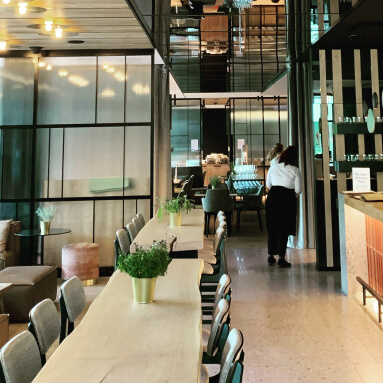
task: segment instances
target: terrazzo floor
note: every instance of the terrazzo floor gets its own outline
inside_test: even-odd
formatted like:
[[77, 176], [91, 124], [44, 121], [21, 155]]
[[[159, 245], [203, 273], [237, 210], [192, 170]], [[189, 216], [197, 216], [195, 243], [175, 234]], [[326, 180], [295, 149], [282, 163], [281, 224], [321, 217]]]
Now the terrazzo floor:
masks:
[[[374, 383], [383, 381], [383, 332], [376, 319], [360, 302], [342, 295], [340, 288], [340, 272], [316, 272], [315, 267], [315, 250], [302, 250], [288, 249], [288, 257], [293, 266], [290, 270], [267, 266], [266, 234], [259, 231], [256, 215], [250, 212], [244, 212], [241, 216], [241, 232], [237, 234], [235, 224], [232, 237], [227, 240], [229, 271], [232, 278], [233, 297], [231, 308], [232, 326], [241, 329], [244, 335], [245, 367], [243, 382], [287, 383], [298, 382]], [[88, 307], [107, 283], [108, 278], [101, 278], [96, 286], [85, 288]], [[13, 336], [26, 328], [27, 324], [11, 324], [9, 335]], [[48, 358], [57, 346], [52, 347], [48, 354]]]

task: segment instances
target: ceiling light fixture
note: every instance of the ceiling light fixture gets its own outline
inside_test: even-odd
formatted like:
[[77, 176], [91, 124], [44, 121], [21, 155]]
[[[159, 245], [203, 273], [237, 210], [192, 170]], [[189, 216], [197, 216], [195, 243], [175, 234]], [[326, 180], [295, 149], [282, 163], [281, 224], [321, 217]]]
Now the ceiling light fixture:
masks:
[[19, 13], [23, 15], [27, 13], [27, 10], [28, 4], [24, 2], [25, 3], [20, 3], [18, 4], [19, 8]]
[[6, 45], [7, 45], [6, 41], [0, 41], [0, 51], [5, 51], [6, 49]]
[[252, 6], [252, 0], [233, 0], [233, 6], [241, 11], [246, 8], [251, 8]]
[[46, 70], [48, 71], [52, 70], [52, 66], [51, 65], [47, 65]]
[[52, 31], [53, 26], [53, 22], [51, 21], [46, 21], [44, 22], [45, 26], [45, 30], [49, 32]]
[[62, 30], [59, 25], [55, 30], [55, 34], [57, 38], [61, 38], [62, 36]]
[[3, 4], [7, 5], [10, 4], [10, 0], [2, 0]]

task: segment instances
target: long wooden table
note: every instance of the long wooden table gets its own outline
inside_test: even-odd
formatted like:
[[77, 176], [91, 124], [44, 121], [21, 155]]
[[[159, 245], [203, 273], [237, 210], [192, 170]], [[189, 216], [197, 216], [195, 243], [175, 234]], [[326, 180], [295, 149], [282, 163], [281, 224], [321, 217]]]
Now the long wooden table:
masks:
[[159, 241], [164, 240], [167, 242], [168, 250], [174, 253], [179, 252], [195, 252], [194, 256], [197, 258], [198, 254], [198, 250], [203, 249], [204, 243], [204, 211], [201, 209], [192, 209], [187, 213], [182, 211], [182, 226], [178, 227], [170, 227], [170, 217], [165, 213], [161, 221], [156, 217], [152, 218], [137, 235], [130, 249], [131, 253], [135, 251], [137, 245], [146, 248], [150, 247], [153, 243], [153, 241]]
[[79, 326], [67, 337], [50, 358], [33, 382], [38, 383], [97, 383], [131, 383], [145, 382], [156, 383], [173, 382], [194, 383], [199, 382], [200, 366], [202, 358], [201, 325], [201, 302], [199, 288], [199, 281], [203, 266], [202, 260], [193, 259], [176, 259], [171, 262], [166, 276], [157, 278], [154, 304], [138, 304], [133, 302], [131, 277], [116, 270], [107, 285], [93, 303]]

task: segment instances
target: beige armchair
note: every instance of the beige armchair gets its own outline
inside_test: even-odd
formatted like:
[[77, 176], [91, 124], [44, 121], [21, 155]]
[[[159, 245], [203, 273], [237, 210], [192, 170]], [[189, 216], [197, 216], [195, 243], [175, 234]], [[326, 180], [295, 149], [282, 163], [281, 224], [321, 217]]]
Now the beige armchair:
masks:
[[20, 221], [12, 221], [11, 224], [6, 246], [6, 250], [4, 252], [0, 252], [0, 271], [7, 267], [19, 265], [20, 245], [20, 237], [13, 235], [21, 231], [21, 225]]

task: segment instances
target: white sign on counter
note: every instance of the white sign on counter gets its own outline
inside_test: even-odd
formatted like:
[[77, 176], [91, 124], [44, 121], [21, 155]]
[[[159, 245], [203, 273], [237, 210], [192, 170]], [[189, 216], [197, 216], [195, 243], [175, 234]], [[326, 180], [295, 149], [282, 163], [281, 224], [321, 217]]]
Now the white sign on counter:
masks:
[[352, 168], [352, 175], [353, 191], [359, 192], [364, 191], [370, 191], [371, 189], [370, 168]]

